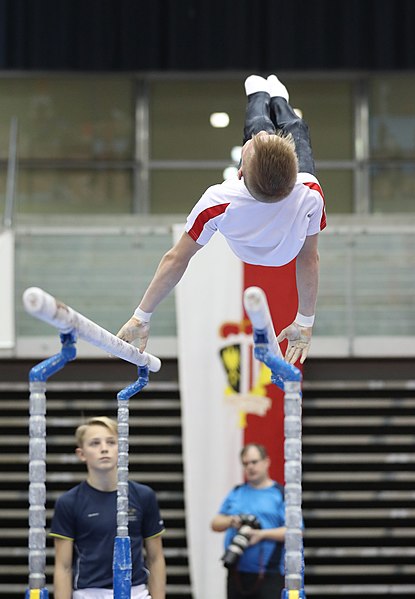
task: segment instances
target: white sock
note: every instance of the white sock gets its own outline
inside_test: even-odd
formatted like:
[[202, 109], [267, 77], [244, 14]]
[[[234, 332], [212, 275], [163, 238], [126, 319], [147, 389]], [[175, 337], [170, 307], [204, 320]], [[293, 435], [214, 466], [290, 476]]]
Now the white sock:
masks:
[[261, 76], [255, 75], [250, 75], [245, 81], [245, 87], [246, 95], [250, 95], [260, 91], [269, 93], [268, 84], [267, 80]]
[[276, 97], [276, 96], [285, 98], [288, 103], [289, 99], [289, 94], [287, 89], [284, 84], [281, 83], [276, 75], [273, 74], [268, 76], [267, 80], [269, 89], [270, 97]]

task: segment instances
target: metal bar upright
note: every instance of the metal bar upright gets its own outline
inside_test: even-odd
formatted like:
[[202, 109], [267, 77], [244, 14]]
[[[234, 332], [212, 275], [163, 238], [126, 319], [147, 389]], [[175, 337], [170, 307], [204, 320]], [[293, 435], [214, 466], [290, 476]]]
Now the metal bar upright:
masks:
[[29, 402], [29, 556], [29, 584], [25, 594], [26, 599], [47, 599], [48, 591], [45, 585], [46, 547], [46, 410], [46, 383], [47, 379], [65, 366], [67, 362], [75, 359], [76, 355], [75, 343], [76, 339], [74, 333], [61, 334], [62, 349], [60, 353], [43, 361], [31, 369], [29, 376], [30, 397]]
[[285, 544], [285, 587], [282, 591], [281, 599], [305, 599], [304, 582], [304, 567], [302, 507], [302, 423], [301, 419], [302, 405], [301, 385], [302, 377], [301, 371], [283, 359], [276, 337], [265, 293], [259, 287], [250, 287], [244, 291], [244, 306], [253, 326], [254, 348], [255, 357], [269, 368], [271, 372], [271, 381], [284, 391], [284, 458], [286, 527]]
[[114, 599], [130, 599], [131, 594], [132, 568], [131, 546], [128, 525], [129, 487], [128, 483], [129, 473], [129, 399], [144, 388], [149, 382], [149, 369], [146, 365], [138, 368], [138, 379], [132, 384], [121, 390], [117, 395], [118, 451], [117, 510], [117, 535], [114, 541], [113, 566], [113, 579]]

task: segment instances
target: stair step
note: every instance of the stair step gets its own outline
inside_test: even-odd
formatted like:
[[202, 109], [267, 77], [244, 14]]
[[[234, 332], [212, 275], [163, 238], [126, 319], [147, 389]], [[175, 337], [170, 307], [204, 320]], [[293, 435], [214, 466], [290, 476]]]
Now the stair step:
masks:
[[403, 452], [399, 453], [395, 452], [387, 453], [383, 452], [373, 453], [339, 453], [315, 453], [311, 455], [305, 454], [302, 459], [303, 464], [349, 464], [359, 464], [363, 463], [372, 464], [411, 464], [415, 463], [415, 453]]
[[[164, 435], [149, 435], [140, 433], [140, 435], [130, 434], [129, 441], [130, 446], [138, 447], [141, 445], [147, 445], [151, 446], [158, 445], [181, 445], [181, 434], [175, 435], [168, 434]], [[60, 449], [65, 446], [75, 448], [74, 435], [55, 435], [52, 433], [47, 433], [47, 447], [58, 446]], [[28, 446], [28, 439], [27, 435], [15, 435], [11, 432], [11, 436], [13, 441], [13, 447], [20, 445], [27, 448]], [[10, 449], [10, 442], [4, 446]], [[4, 437], [0, 443], [0, 445], [5, 442]]]
[[[66, 381], [61, 381], [47, 380], [47, 392], [59, 393], [63, 395], [67, 395], [74, 392], [77, 394], [84, 392], [91, 393], [103, 393], [110, 394], [115, 391], [116, 393], [132, 382], [127, 380], [119, 381], [74, 381], [70, 380]], [[29, 376], [30, 368], [27, 371], [27, 381], [0, 381], [0, 393], [5, 394], [16, 394], [29, 393]], [[145, 389], [144, 394], [148, 395], [154, 392], [166, 392], [171, 393], [180, 391], [178, 382], [173, 380], [165, 381], [158, 381], [150, 380]], [[133, 401], [139, 401], [136, 397]]]
[[[10, 575], [19, 576], [23, 578], [28, 576], [28, 568], [27, 564], [23, 564], [17, 565], [10, 564], [8, 565], [0, 565], [0, 575]], [[167, 572], [167, 576], [188, 576], [188, 567], [186, 566], [167, 565], [166, 568]], [[53, 572], [53, 565], [46, 565], [45, 572], [47, 576], [52, 576]]]
[[381, 416], [356, 414], [351, 416], [335, 415], [337, 416], [305, 416], [303, 419], [303, 427], [323, 427], [328, 430], [331, 427], [339, 428], [352, 427], [404, 427], [413, 429], [415, 422], [415, 416]]
[[412, 448], [414, 444], [415, 436], [412, 434], [357, 434], [352, 433], [348, 434], [331, 434], [317, 435], [308, 433], [306, 428], [303, 424], [303, 451], [305, 454], [305, 448], [315, 445], [321, 445], [325, 447], [329, 445], [333, 446], [350, 447], [354, 448], [358, 445], [368, 446], [369, 445], [395, 445], [399, 442], [399, 445], [408, 445]]
[[[27, 539], [28, 533], [27, 526], [23, 529], [19, 528], [13, 529], [5, 528], [1, 530], [1, 535], [3, 539]], [[163, 534], [163, 539], [181, 538], [185, 538], [186, 534], [184, 529], [180, 528], [168, 527]]]
[[312, 597], [320, 598], [321, 597], [328, 597], [332, 599], [339, 597], [356, 597], [359, 599], [370, 597], [374, 599], [382, 599], [386, 596], [393, 596], [398, 598], [405, 597], [415, 597], [415, 584], [378, 584], [374, 583], [369, 585], [365, 584], [344, 584], [312, 585], [306, 585], [307, 598]]
[[330, 482], [341, 481], [349, 481], [353, 483], [362, 482], [380, 481], [384, 482], [397, 481], [410, 482], [415, 481], [415, 472], [411, 472], [407, 471], [403, 472], [396, 471], [390, 472], [378, 472], [362, 471], [362, 472], [350, 470], [349, 472], [338, 472], [334, 471], [326, 472], [305, 472], [303, 476], [303, 482], [317, 481], [322, 482], [326, 481]]
[[369, 399], [364, 397], [338, 398], [333, 399], [311, 398], [307, 398], [307, 411], [311, 411], [314, 409], [329, 410], [327, 411], [344, 409], [346, 411], [355, 413], [356, 410], [369, 408], [377, 411], [386, 408], [391, 408], [395, 413], [398, 408], [400, 412], [404, 408], [411, 409], [415, 408], [415, 396], [410, 398], [387, 398], [373, 397]]
[[[27, 508], [22, 509], [16, 508], [0, 508], [0, 522], [5, 523], [6, 520], [11, 518], [16, 519], [20, 519], [26, 523], [28, 516], [28, 512]], [[176, 509], [162, 508], [161, 512], [164, 519], [179, 518], [183, 519], [185, 514], [184, 509]], [[46, 509], [46, 518], [51, 519], [53, 515], [53, 509]]]
[[389, 509], [373, 508], [361, 509], [362, 508], [349, 509], [351, 508], [343, 509], [321, 508], [323, 509], [304, 509], [304, 518], [307, 519], [313, 518], [315, 520], [323, 521], [333, 519], [340, 519], [349, 520], [360, 519], [364, 520], [381, 519], [403, 519], [407, 520], [415, 518], [415, 509]]
[[[137, 473], [130, 467], [130, 472], [133, 478], [139, 479], [141, 483], [147, 484], [158, 481], [168, 482], [183, 482], [183, 473], [179, 472], [141, 472]], [[55, 472], [57, 473], [48, 472], [46, 478], [46, 483], [61, 482], [71, 483], [74, 485], [79, 483], [85, 479], [85, 474], [82, 472], [74, 472], [70, 473], [66, 472]], [[28, 482], [28, 472], [6, 472], [0, 473], [0, 481], [19, 482]]]
[[[160, 454], [162, 453], [139, 455], [132, 451], [129, 456], [129, 464], [161, 464], [165, 465], [170, 464], [182, 464], [182, 456], [179, 454]], [[78, 465], [79, 461], [78, 457], [74, 454], [58, 454], [56, 455], [48, 454], [46, 458], [46, 463], [49, 465], [73, 464]], [[29, 461], [29, 455], [24, 453], [16, 454], [10, 453], [7, 455], [0, 455], [0, 464], [23, 464], [27, 465]]]
[[305, 548], [305, 558], [317, 557], [324, 558], [346, 558], [351, 560], [377, 558], [387, 559], [399, 557], [403, 557], [408, 560], [412, 561], [415, 556], [415, 547], [402, 546], [388, 547], [367, 547], [359, 546], [357, 547], [332, 547], [328, 548], [322, 547]]
[[[154, 417], [144, 415], [139, 417], [129, 416], [129, 426], [140, 429], [140, 428], [148, 426], [166, 427], [176, 426], [177, 427], [181, 426], [181, 420], [180, 416], [170, 416], [162, 415]], [[63, 417], [49, 417], [47, 420], [47, 428], [51, 428], [53, 427], [57, 429], [69, 428], [73, 431], [79, 424], [79, 418]], [[4, 419], [9, 429], [15, 427], [22, 427], [27, 428], [27, 419], [11, 417], [7, 419]], [[11, 430], [9, 434], [13, 434]]]
[[[20, 596], [24, 596], [28, 588], [27, 584], [23, 584], [19, 583], [15, 584], [0, 583], [0, 596], [9, 598], [14, 597]], [[178, 599], [182, 599], [185, 597], [191, 599], [191, 586], [188, 584], [169, 584], [169, 582], [166, 586], [166, 595], [170, 598], [176, 597], [177, 595]], [[48, 588], [48, 585], [45, 586]], [[51, 588], [51, 584], [49, 588]]]
[[[56, 411], [59, 412], [67, 410], [80, 410], [85, 411], [87, 406], [89, 412], [95, 412], [100, 409], [117, 408], [114, 399], [92, 399], [87, 396], [83, 399], [70, 399], [64, 400], [50, 399], [47, 394], [47, 415]], [[129, 400], [129, 409], [133, 411], [158, 410], [169, 410], [173, 409], [180, 410], [180, 398], [158, 399], [132, 399]], [[6, 399], [0, 402], [0, 412], [6, 412], [6, 416], [0, 416], [0, 424], [3, 420], [8, 421], [8, 414], [11, 409], [15, 412], [21, 412], [21, 418], [23, 419], [27, 417], [29, 409], [29, 395], [23, 400], [15, 401], [11, 407]]]
[[379, 491], [370, 491], [360, 490], [356, 491], [352, 490], [348, 491], [317, 491], [309, 491], [303, 492], [303, 501], [340, 501], [344, 502], [361, 501], [371, 501], [375, 502], [382, 501], [410, 501], [415, 500], [415, 491], [399, 490], [393, 491], [389, 490]]
[[394, 564], [383, 564], [379, 565], [371, 564], [369, 569], [367, 564], [360, 564], [344, 565], [336, 564], [334, 565], [330, 565], [308, 566], [308, 575], [312, 574], [313, 576], [335, 575], [342, 576], [346, 575], [355, 576], [364, 576], [368, 578], [383, 576], [396, 576], [411, 575], [415, 574], [415, 565], [411, 564], [398, 565]]
[[348, 525], [344, 527], [314, 528], [309, 528], [305, 527], [304, 535], [305, 539], [329, 538], [339, 538], [348, 539], [353, 538], [360, 543], [362, 539], [400, 538], [415, 538], [415, 527], [370, 527], [365, 528], [361, 527], [352, 527]]
[[[0, 490], [0, 501], [10, 502], [11, 501], [15, 503], [19, 501], [28, 502], [28, 487], [24, 490]], [[172, 501], [177, 501], [184, 502], [184, 493], [181, 491], [166, 490], [166, 491], [161, 490], [157, 492], [157, 497], [159, 502]], [[55, 501], [62, 495], [62, 491], [53, 491], [47, 490], [46, 497], [47, 495], [47, 501]]]

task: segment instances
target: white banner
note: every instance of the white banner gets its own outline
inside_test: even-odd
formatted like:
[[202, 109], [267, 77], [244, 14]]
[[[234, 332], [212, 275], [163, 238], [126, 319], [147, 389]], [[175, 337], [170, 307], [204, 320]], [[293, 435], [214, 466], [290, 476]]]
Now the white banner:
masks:
[[[192, 259], [183, 279], [176, 289], [176, 300], [180, 391], [182, 407], [184, 471], [185, 475], [185, 500], [189, 562], [194, 599], [224, 599], [226, 595], [226, 571], [220, 560], [223, 554], [223, 534], [210, 531], [210, 522], [218, 510], [222, 501], [233, 486], [242, 482], [242, 473], [239, 459], [239, 452], [243, 443], [243, 430], [239, 425], [238, 411], [232, 403], [225, 401], [225, 392], [228, 386], [228, 380], [220, 357], [221, 339], [219, 333], [220, 328], [225, 322], [242, 320], [242, 287], [243, 265], [232, 253], [223, 237], [218, 232], [205, 248], [201, 249]], [[175, 240], [183, 233], [183, 225], [175, 227]]]
[[15, 344], [15, 327], [14, 304], [14, 234], [11, 229], [0, 231], [0, 349], [12, 349]]

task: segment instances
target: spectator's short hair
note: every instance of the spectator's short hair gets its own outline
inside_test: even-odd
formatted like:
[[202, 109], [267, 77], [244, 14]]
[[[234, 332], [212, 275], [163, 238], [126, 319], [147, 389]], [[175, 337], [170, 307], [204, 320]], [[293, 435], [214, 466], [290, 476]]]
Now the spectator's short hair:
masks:
[[89, 418], [87, 422], [77, 427], [75, 434], [76, 446], [82, 448], [86, 432], [90, 426], [97, 425], [103, 426], [109, 430], [114, 436], [118, 437], [118, 429], [117, 422], [109, 417], [103, 416]]
[[242, 459], [250, 448], [256, 448], [259, 452], [262, 460], [268, 457], [268, 453], [267, 450], [264, 445], [255, 443], [249, 443], [244, 446], [240, 452], [240, 458]]
[[277, 202], [290, 194], [296, 182], [298, 171], [298, 161], [295, 150], [295, 145], [292, 135], [269, 135], [261, 133], [252, 136], [252, 149], [247, 161], [243, 166], [243, 173], [245, 185], [253, 197], [259, 201], [267, 203]]

